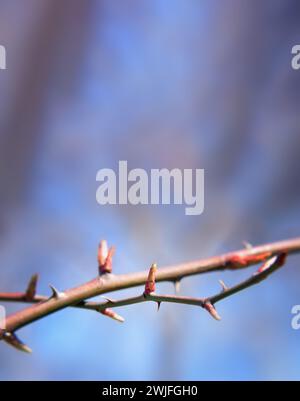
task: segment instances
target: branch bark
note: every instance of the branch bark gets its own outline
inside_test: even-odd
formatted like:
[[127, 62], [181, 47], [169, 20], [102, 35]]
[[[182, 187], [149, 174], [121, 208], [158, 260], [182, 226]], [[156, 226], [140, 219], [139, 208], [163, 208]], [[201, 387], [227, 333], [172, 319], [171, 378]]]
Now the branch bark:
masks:
[[[5, 331], [0, 332], [0, 338], [5, 339], [5, 335], [14, 333], [21, 328], [53, 313], [70, 306], [96, 310], [102, 312], [111, 307], [123, 306], [148, 300], [159, 302], [171, 302], [195, 304], [193, 298], [158, 295], [154, 293], [135, 297], [119, 301], [108, 301], [104, 303], [86, 302], [87, 299], [109, 292], [133, 287], [147, 283], [148, 271], [119, 275], [105, 273], [82, 285], [51, 297], [35, 295], [30, 299], [29, 292], [23, 293], [0, 293], [0, 301], [31, 302], [35, 304], [7, 317]], [[176, 283], [184, 277], [216, 271], [241, 269], [271, 259], [276, 255], [289, 254], [300, 252], [300, 237], [293, 239], [252, 247], [210, 258], [159, 269], [155, 275], [156, 282], [169, 281]], [[213, 304], [260, 281], [269, 275], [273, 270], [269, 269], [266, 273], [262, 271], [245, 282], [208, 299], [197, 299], [196, 305], [208, 308], [209, 304]], [[31, 284], [31, 294], [34, 292]]]

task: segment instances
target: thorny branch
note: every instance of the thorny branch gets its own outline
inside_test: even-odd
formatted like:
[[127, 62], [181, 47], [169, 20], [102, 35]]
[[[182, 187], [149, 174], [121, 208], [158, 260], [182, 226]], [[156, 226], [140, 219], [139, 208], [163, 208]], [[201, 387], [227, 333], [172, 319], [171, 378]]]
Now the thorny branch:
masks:
[[[162, 302], [178, 303], [197, 306], [206, 310], [217, 320], [221, 320], [214, 305], [224, 299], [263, 281], [271, 274], [284, 265], [287, 255], [293, 253], [300, 252], [300, 238], [292, 239], [255, 247], [247, 245], [245, 249], [223, 255], [184, 264], [157, 269], [156, 264], [152, 265], [149, 272], [146, 271], [121, 275], [112, 275], [112, 258], [115, 251], [114, 247], [108, 248], [106, 241], [101, 241], [98, 250], [98, 259], [99, 275], [93, 280], [78, 287], [62, 292], [50, 285], [53, 294], [49, 297], [35, 294], [38, 280], [38, 275], [32, 276], [25, 293], [0, 293], [0, 302], [17, 302], [32, 303], [33, 305], [7, 317], [5, 330], [0, 330], [0, 339], [20, 350], [31, 353], [31, 349], [21, 342], [15, 333], [19, 329], [35, 321], [64, 308], [69, 307], [82, 308], [99, 312], [118, 321], [123, 322], [123, 318], [113, 310], [118, 307], [151, 301], [157, 303], [158, 309]], [[222, 292], [207, 298], [198, 298], [186, 297], [177, 295], [180, 281], [183, 277], [214, 271], [221, 271], [226, 269], [233, 270], [244, 268], [261, 262], [262, 266], [248, 279], [230, 288], [220, 281]], [[109, 292], [137, 286], [146, 285], [143, 293], [134, 297], [117, 300], [106, 298], [104, 302], [91, 302], [86, 299]], [[155, 292], [156, 282], [171, 281], [175, 283], [176, 295], [160, 295]]]

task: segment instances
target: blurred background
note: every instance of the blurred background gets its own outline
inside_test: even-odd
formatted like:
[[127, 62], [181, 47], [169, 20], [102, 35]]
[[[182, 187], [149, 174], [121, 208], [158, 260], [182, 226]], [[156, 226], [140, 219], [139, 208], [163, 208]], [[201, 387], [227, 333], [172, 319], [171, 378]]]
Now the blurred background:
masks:
[[[300, 42], [300, 3], [296, 0], [225, 0], [221, 2], [208, 0], [0, 0], [0, 43], [7, 48], [7, 70], [0, 73], [0, 291], [23, 291], [32, 273], [40, 272], [39, 293], [50, 294], [49, 283], [63, 290], [95, 277], [97, 269], [96, 257], [99, 240], [105, 238], [117, 247], [114, 268], [115, 274], [145, 269], [155, 260], [161, 266], [205, 257], [241, 248], [243, 239], [256, 244], [300, 235], [300, 171], [300, 73], [291, 69], [291, 47]], [[291, 256], [285, 268], [263, 283], [220, 303], [218, 310], [223, 319], [219, 324], [196, 307], [164, 304], [158, 314], [155, 305], [145, 304], [118, 309], [127, 321], [122, 325], [95, 313], [70, 309], [62, 311], [21, 330], [19, 335], [35, 352], [28, 356], [0, 343], [0, 379], [5, 380], [84, 380], [127, 380], [300, 379], [300, 332], [291, 329], [291, 307], [300, 303], [300, 256]], [[129, 168], [205, 168], [205, 213], [199, 216], [185, 216], [183, 206], [99, 206], [96, 201], [96, 172], [102, 168], [117, 168], [118, 160], [127, 160]], [[218, 278], [231, 285], [252, 274], [250, 270], [220, 273], [184, 279], [181, 293], [199, 296], [209, 295], [219, 290]], [[159, 292], [173, 292], [172, 284], [159, 284]], [[5, 305], [9, 314], [25, 305]], [[122, 294], [135, 294], [141, 290], [133, 289]]]

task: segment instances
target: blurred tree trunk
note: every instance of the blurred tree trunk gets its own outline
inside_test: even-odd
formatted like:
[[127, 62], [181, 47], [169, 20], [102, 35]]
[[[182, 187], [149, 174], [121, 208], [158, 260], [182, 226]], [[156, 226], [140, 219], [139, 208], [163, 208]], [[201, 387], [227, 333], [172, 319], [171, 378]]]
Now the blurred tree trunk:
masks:
[[85, 40], [89, 19], [95, 1], [73, 0], [65, 0], [57, 2], [50, 0], [28, 0], [24, 2], [19, 2], [7, 1], [0, 15], [0, 37], [5, 39], [3, 44], [7, 50], [7, 70], [0, 75], [0, 99], [1, 103], [0, 116], [0, 185], [1, 189], [0, 208], [0, 224], [8, 209], [21, 204], [26, 198], [26, 189], [30, 183], [30, 171], [34, 166], [35, 155], [38, 150], [38, 144], [43, 134], [43, 115], [47, 106], [47, 96], [52, 83], [56, 84], [54, 71], [62, 64], [65, 81], [74, 79], [80, 65], [81, 57], [85, 47]]

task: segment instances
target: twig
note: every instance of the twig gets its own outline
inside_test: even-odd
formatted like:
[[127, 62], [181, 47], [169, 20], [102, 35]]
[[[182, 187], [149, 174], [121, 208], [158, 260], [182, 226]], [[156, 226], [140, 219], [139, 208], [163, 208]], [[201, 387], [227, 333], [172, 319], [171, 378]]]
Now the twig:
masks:
[[[207, 303], [214, 304], [245, 289], [255, 285], [266, 279], [271, 274], [284, 265], [286, 258], [286, 254], [282, 253], [272, 258], [263, 264], [263, 267], [268, 266], [264, 269], [260, 269], [249, 278], [233, 287], [224, 289], [222, 284], [222, 292], [207, 298], [197, 298], [174, 295], [162, 295], [155, 293], [155, 277], [157, 270], [156, 264], [151, 266], [146, 284], [144, 293], [138, 296], [125, 298], [120, 300], [113, 300], [107, 299], [107, 301], [102, 303], [82, 301], [82, 303], [73, 306], [76, 307], [100, 312], [108, 308], [113, 308], [136, 304], [148, 301], [159, 302], [179, 303], [189, 305], [199, 306], [204, 308]], [[25, 299], [16, 295], [11, 297], [7, 297], [4, 299], [18, 302]], [[50, 298], [47, 298], [42, 296], [38, 296], [30, 302], [44, 302]]]
[[[197, 298], [174, 295], [161, 295], [155, 293], [155, 283], [156, 265], [153, 265], [150, 270], [143, 295], [124, 299], [117, 301], [110, 301], [98, 305], [98, 309], [110, 307], [116, 308], [122, 306], [135, 304], [148, 301], [159, 303], [165, 302], [199, 306], [208, 310], [211, 314], [211, 308], [218, 302], [224, 299], [253, 286], [265, 280], [270, 275], [282, 267], [285, 263], [287, 255], [286, 253], [282, 253], [273, 257], [264, 263], [260, 269], [249, 278], [233, 287], [224, 289], [222, 286], [222, 292], [207, 298]], [[215, 319], [217, 314], [212, 314]], [[150, 287], [153, 291], [148, 292]], [[217, 320], [221, 320], [218, 317]]]
[[[151, 293], [140, 296], [119, 301], [109, 301], [102, 304], [88, 303], [86, 299], [108, 292], [137, 286], [147, 283], [148, 271], [121, 275], [115, 275], [104, 273], [91, 281], [78, 287], [63, 292], [64, 296], [54, 296], [47, 298], [35, 295], [31, 302], [39, 302], [6, 318], [6, 331], [0, 332], [0, 339], [7, 341], [7, 333], [13, 333], [22, 327], [57, 311], [70, 306], [82, 307], [99, 311], [106, 310], [110, 307], [122, 306], [149, 300], [157, 302], [176, 302], [194, 304], [195, 300], [183, 297], [158, 295]], [[295, 253], [300, 251], [300, 238], [293, 239], [245, 249], [216, 257], [160, 269], [156, 274], [156, 281], [170, 281], [177, 282], [184, 277], [214, 271], [241, 269], [254, 264], [271, 259], [274, 255]], [[207, 299], [197, 299], [198, 305], [204, 307], [213, 315], [213, 311], [208, 309], [216, 302], [259, 282], [270, 274], [273, 270], [273, 266], [264, 271], [237, 286], [230, 289], [223, 289], [222, 293]], [[20, 301], [29, 302], [22, 293], [8, 294], [4, 293], [0, 295], [1, 301]], [[109, 254], [108, 267], [110, 271], [112, 251]]]

